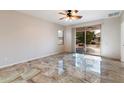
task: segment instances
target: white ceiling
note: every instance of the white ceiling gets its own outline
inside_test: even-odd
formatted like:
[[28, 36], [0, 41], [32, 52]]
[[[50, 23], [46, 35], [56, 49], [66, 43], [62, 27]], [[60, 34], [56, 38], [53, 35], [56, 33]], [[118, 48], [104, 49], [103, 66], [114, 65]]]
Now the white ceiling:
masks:
[[27, 14], [40, 18], [45, 19], [45, 20], [53, 22], [58, 24], [65, 25], [70, 25], [79, 24], [85, 22], [97, 20], [108, 18], [108, 14], [116, 12], [120, 11], [118, 10], [79, 10], [78, 14], [82, 16], [83, 16], [83, 18], [78, 20], [69, 21], [69, 20], [67, 21], [63, 20], [59, 20], [59, 18], [63, 17], [63, 16], [59, 14], [58, 13], [63, 10], [19, 10], [17, 11], [23, 13]]

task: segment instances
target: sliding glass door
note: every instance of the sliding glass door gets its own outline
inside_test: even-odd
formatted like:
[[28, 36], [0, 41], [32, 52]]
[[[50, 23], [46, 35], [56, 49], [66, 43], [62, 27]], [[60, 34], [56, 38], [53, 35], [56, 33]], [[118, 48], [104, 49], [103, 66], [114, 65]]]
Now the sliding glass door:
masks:
[[76, 29], [76, 51], [77, 53], [81, 53], [95, 55], [100, 55], [100, 48], [101, 36], [100, 25], [94, 25], [96, 26], [85, 27], [81, 27]]

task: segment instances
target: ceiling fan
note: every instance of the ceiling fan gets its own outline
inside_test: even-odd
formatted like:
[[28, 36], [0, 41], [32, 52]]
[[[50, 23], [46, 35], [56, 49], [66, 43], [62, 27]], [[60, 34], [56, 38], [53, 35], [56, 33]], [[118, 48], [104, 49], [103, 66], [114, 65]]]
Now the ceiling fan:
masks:
[[65, 16], [59, 19], [60, 20], [64, 20], [62, 19], [69, 20], [74, 20], [81, 19], [83, 17], [76, 14], [80, 11], [76, 10], [65, 10], [64, 12], [60, 12], [58, 13]]

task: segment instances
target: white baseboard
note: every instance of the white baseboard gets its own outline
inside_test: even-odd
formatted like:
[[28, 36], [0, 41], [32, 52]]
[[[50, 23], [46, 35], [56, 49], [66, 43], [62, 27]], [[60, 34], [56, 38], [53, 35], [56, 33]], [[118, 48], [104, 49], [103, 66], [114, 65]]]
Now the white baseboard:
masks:
[[25, 63], [29, 61], [34, 60], [45, 57], [57, 54], [61, 53], [63, 52], [56, 52], [52, 53], [49, 53], [49, 54], [38, 57], [33, 58], [25, 60], [24, 60], [17, 62], [12, 63], [14, 64], [9, 64], [1, 66], [0, 67], [1, 68], [3, 68], [11, 66], [22, 63]]
[[109, 59], [119, 61], [121, 60], [119, 58], [115, 58], [103, 56], [100, 56], [107, 59]]

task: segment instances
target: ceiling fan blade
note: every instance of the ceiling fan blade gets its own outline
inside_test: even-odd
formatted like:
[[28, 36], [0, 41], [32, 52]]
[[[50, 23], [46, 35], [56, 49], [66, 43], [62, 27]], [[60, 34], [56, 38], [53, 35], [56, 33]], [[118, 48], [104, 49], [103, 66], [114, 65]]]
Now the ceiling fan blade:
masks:
[[60, 18], [58, 19], [61, 20], [65, 19], [65, 17], [64, 17]]
[[73, 10], [73, 12], [78, 13], [80, 11], [76, 10]]
[[81, 19], [83, 17], [81, 16], [77, 16], [73, 15], [71, 16], [75, 19]]
[[66, 15], [65, 13], [61, 12], [59, 12], [59, 14]]

